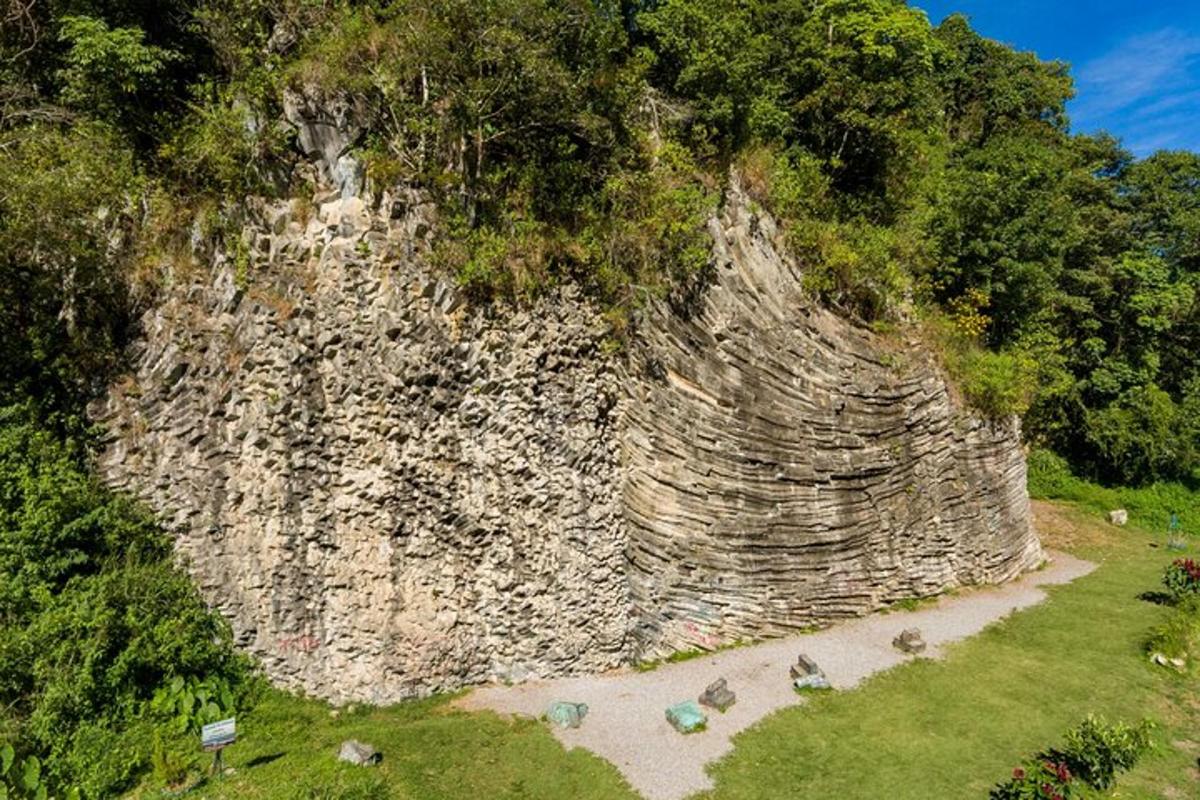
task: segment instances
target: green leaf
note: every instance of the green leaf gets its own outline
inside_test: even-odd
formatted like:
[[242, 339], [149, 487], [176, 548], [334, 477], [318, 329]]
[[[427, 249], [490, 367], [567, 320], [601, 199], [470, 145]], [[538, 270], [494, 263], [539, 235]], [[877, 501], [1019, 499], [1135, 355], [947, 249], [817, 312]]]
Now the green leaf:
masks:
[[36, 790], [40, 784], [41, 772], [41, 767], [40, 760], [35, 756], [30, 756], [23, 762], [23, 774], [21, 780], [22, 787], [28, 792], [32, 792]]
[[48, 795], [46, 787], [43, 783], [37, 787], [34, 796], [34, 800], [47, 800]]
[[0, 750], [0, 775], [6, 775], [11, 767], [15, 757], [15, 751], [11, 744], [6, 743]]
[[63, 800], [81, 800], [80, 790], [76, 787], [70, 787], [64, 796]]

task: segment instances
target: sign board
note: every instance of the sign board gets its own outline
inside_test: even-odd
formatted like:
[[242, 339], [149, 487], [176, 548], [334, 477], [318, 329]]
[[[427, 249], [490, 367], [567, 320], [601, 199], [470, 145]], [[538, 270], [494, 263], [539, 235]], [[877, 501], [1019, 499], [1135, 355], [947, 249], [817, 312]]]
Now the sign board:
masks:
[[236, 738], [235, 717], [209, 724], [203, 726], [201, 733], [202, 747], [207, 750], [220, 749], [234, 742]]

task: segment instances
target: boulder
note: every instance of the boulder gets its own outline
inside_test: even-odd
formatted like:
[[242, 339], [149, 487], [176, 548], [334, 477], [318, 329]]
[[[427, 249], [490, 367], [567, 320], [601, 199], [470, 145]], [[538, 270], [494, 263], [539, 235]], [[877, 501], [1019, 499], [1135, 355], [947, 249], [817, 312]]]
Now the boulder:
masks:
[[378, 764], [382, 759], [381, 753], [371, 745], [354, 740], [347, 740], [342, 743], [338, 756], [338, 760], [361, 766], [369, 766]]
[[688, 700], [666, 708], [666, 720], [679, 732], [683, 734], [695, 733], [705, 729], [707, 722], [707, 717], [695, 701]]
[[923, 639], [919, 630], [915, 628], [906, 629], [893, 640], [893, 645], [898, 649], [907, 654], [917, 654], [923, 652], [926, 648], [926, 644]]
[[1109, 512], [1109, 520], [1111, 524], [1118, 526], [1125, 526], [1128, 522], [1128, 512], [1124, 509], [1118, 509]]
[[587, 704], [562, 701], [554, 701], [549, 707], [546, 713], [547, 720], [563, 728], [578, 728], [589, 710]]
[[736, 702], [736, 695], [728, 689], [726, 679], [722, 678], [709, 685], [699, 698], [699, 704], [718, 710], [723, 713]]

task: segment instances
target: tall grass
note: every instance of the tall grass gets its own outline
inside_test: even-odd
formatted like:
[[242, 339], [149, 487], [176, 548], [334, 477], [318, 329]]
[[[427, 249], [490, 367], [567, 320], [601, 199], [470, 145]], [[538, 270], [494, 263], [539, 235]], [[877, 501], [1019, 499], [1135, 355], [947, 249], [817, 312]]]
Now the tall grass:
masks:
[[1037, 449], [1031, 452], [1028, 459], [1028, 486], [1030, 494], [1034, 499], [1065, 500], [1091, 510], [1103, 513], [1117, 509], [1126, 509], [1129, 513], [1131, 523], [1150, 531], [1166, 533], [1172, 514], [1178, 515], [1181, 533], [1200, 536], [1200, 492], [1182, 483], [1157, 483], [1138, 488], [1108, 488], [1090, 482], [1073, 475], [1066, 461], [1050, 451]]

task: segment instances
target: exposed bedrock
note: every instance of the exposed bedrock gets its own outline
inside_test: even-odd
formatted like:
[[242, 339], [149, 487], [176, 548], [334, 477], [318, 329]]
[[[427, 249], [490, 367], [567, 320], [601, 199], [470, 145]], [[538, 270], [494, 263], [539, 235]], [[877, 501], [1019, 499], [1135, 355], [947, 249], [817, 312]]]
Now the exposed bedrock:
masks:
[[671, 650], [781, 633], [960, 585], [1005, 580], [1040, 561], [1024, 487], [1025, 470], [1016, 423], [990, 424], [962, 410], [920, 350], [882, 342], [803, 299], [795, 266], [774, 251], [770, 221], [756, 218], [736, 193], [713, 231], [718, 273], [690, 316], [653, 308], [626, 355], [606, 355], [603, 317], [568, 287], [523, 310], [472, 308], [427, 265], [430, 209], [415, 197], [385, 198], [377, 209], [338, 192], [311, 214], [298, 204], [263, 205], [245, 231], [249, 261], [217, 258], [201, 283], [173, 287], [145, 318], [132, 372], [93, 411], [110, 433], [100, 466], [110, 482], [133, 492], [163, 517], [206, 598], [229, 618], [239, 643], [260, 657], [273, 680], [336, 700], [386, 701], [475, 683], [594, 671]]
[[624, 421], [625, 493], [634, 647], [641, 657], [692, 647], [711, 647], [745, 638], [776, 635], [869, 611], [894, 600], [932, 595], [954, 586], [1004, 581], [1039, 563], [1042, 551], [1032, 531], [1017, 421], [989, 423], [962, 409], [918, 342], [884, 342], [803, 298], [797, 266], [776, 251], [772, 221], [752, 214], [749, 203], [735, 192], [722, 218], [711, 221], [718, 276], [689, 315], [656, 308], [631, 359], [632, 390]]

